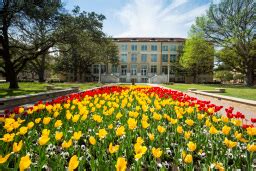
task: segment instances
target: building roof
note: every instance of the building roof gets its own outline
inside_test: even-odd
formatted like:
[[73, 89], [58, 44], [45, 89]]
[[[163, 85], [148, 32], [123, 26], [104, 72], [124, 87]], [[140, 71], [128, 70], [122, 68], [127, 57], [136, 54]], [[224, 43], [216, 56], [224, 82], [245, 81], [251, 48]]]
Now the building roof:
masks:
[[184, 38], [170, 38], [164, 37], [166, 38], [161, 37], [163, 38], [159, 37], [128, 37], [130, 38], [126, 37], [122, 37], [118, 38], [113, 38], [113, 41], [118, 42], [185, 42], [186, 39]]

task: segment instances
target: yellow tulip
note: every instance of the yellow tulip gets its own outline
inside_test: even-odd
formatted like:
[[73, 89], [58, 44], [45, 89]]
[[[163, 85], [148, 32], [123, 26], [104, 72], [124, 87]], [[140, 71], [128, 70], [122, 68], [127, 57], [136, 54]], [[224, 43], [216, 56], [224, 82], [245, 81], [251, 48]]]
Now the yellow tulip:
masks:
[[41, 136], [38, 141], [38, 142], [41, 146], [46, 144], [50, 139], [48, 136]]
[[185, 131], [184, 134], [184, 136], [186, 140], [190, 138], [191, 134], [191, 131]]
[[40, 123], [41, 119], [42, 118], [37, 118], [36, 120], [35, 118], [35, 123], [38, 123], [36, 124]]
[[193, 162], [193, 158], [191, 154], [190, 154], [186, 155], [186, 156], [184, 160], [184, 162], [189, 164]]
[[113, 146], [111, 142], [109, 145], [109, 152], [112, 154], [118, 151], [119, 149], [119, 145], [117, 145]]
[[22, 156], [19, 164], [19, 167], [20, 171], [24, 171], [24, 170], [29, 168], [31, 164], [31, 162], [30, 157], [27, 155], [23, 157]]
[[147, 151], [147, 147], [145, 146], [141, 146], [141, 144], [136, 144], [134, 145], [135, 155], [135, 159], [137, 160], [141, 158], [146, 152]]
[[101, 140], [102, 139], [105, 138], [108, 133], [107, 132], [105, 129], [100, 129], [98, 133], [97, 134]]
[[68, 169], [68, 171], [72, 171], [76, 169], [78, 167], [79, 163], [79, 161], [77, 155], [73, 155], [75, 156], [72, 156], [69, 162]]
[[153, 141], [154, 139], [154, 134], [149, 133], [148, 135], [150, 140]]
[[4, 141], [5, 142], [9, 142], [13, 141], [15, 135], [13, 132], [12, 134], [6, 133], [8, 134], [4, 134], [3, 138], [0, 138], [0, 140]]
[[56, 131], [55, 136], [55, 138], [58, 142], [63, 136], [63, 132], [60, 132]]
[[256, 127], [249, 127], [245, 130], [247, 130], [247, 134], [250, 136], [255, 136], [256, 134]]
[[187, 125], [192, 126], [194, 125], [194, 121], [190, 119], [186, 119], [185, 122]]
[[73, 135], [72, 139], [73, 137], [73, 139], [78, 141], [81, 137], [82, 136], [82, 132], [80, 131], [76, 132], [74, 132]]
[[116, 167], [116, 171], [126, 171], [127, 166], [127, 162], [125, 158], [121, 157], [120, 156], [117, 160], [117, 162], [115, 166]]
[[248, 144], [247, 146], [247, 150], [250, 152], [256, 152], [256, 144]]
[[65, 149], [69, 148], [72, 144], [72, 140], [71, 138], [68, 142], [66, 141], [65, 140], [62, 144], [62, 148], [66, 148]]
[[129, 129], [133, 130], [134, 129], [137, 127], [137, 123], [136, 119], [132, 118], [129, 118], [127, 122], [128, 124]]
[[27, 128], [30, 129], [34, 127], [34, 122], [30, 122], [27, 124]]
[[63, 124], [61, 120], [57, 120], [54, 125], [55, 128], [57, 128], [61, 126], [63, 125], [61, 124]]
[[189, 149], [191, 152], [195, 151], [197, 146], [195, 145], [197, 144], [190, 141], [187, 145]]
[[225, 125], [222, 129], [222, 133], [226, 135], [228, 135], [231, 129], [232, 128]]
[[153, 147], [152, 149], [152, 153], [155, 158], [160, 158], [162, 154], [162, 152], [161, 148], [157, 148]]
[[237, 142], [232, 142], [234, 141], [229, 140], [226, 138], [225, 137], [224, 143], [228, 148], [232, 148], [236, 146], [237, 144]]
[[90, 144], [95, 145], [96, 143], [96, 139], [92, 136], [90, 136], [89, 139]]
[[213, 126], [212, 125], [209, 131], [210, 134], [217, 134], [219, 131]]
[[177, 128], [177, 132], [180, 134], [184, 133], [183, 132], [183, 130], [182, 126], [178, 126]]
[[166, 127], [165, 129], [164, 127], [159, 125], [157, 128], [158, 132], [160, 133], [164, 133], [166, 131]]
[[72, 122], [77, 123], [80, 117], [80, 115], [78, 114], [74, 115], [72, 118]]
[[48, 125], [51, 120], [51, 118], [50, 117], [46, 117], [44, 118], [43, 119], [43, 124]]
[[19, 143], [15, 142], [13, 145], [13, 152], [17, 153], [18, 152], [20, 151], [23, 145], [23, 141], [21, 141], [23, 140], [19, 141]]
[[22, 126], [19, 130], [19, 134], [23, 135], [27, 133], [28, 129], [28, 128], [23, 126], [23, 128]]
[[5, 163], [8, 159], [10, 157], [11, 153], [8, 154], [3, 157], [4, 156], [0, 155], [0, 163], [1, 164]]
[[49, 136], [50, 132], [51, 131], [47, 129], [43, 129], [42, 134], [42, 136]]
[[116, 133], [117, 136], [121, 136], [125, 134], [125, 127], [123, 126], [121, 126], [117, 128]]

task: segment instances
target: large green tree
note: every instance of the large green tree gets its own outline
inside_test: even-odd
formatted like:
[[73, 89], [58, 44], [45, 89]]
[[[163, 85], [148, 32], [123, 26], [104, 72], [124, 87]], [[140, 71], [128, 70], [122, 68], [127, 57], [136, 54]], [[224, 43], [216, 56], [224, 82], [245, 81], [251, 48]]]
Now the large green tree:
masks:
[[193, 81], [194, 83], [198, 83], [198, 77], [200, 74], [204, 74], [211, 73], [213, 69], [214, 55], [214, 48], [212, 44], [212, 43], [207, 41], [198, 34], [199, 35], [191, 35], [191, 37], [190, 38], [186, 40], [184, 48], [183, 53], [179, 61], [182, 67], [183, 67], [187, 70], [187, 74], [193, 76]]
[[240, 72], [246, 76], [246, 83], [248, 86], [252, 86], [255, 78], [254, 74], [254, 70], [256, 67], [256, 55], [252, 52], [255, 45], [256, 25], [256, 0], [222, 0], [217, 4], [211, 4], [209, 9], [206, 15], [196, 19], [196, 24], [191, 27], [196, 32], [203, 32], [206, 39], [212, 42], [216, 45], [225, 49], [224, 51], [225, 53], [221, 55], [223, 61], [237, 71]]
[[54, 44], [53, 38], [48, 36], [50, 34], [45, 34], [41, 31], [49, 30], [54, 22], [56, 12], [60, 5], [58, 1], [33, 1], [33, 3], [30, 1], [18, 1], [4, 0], [2, 4], [3, 8], [1, 9], [2, 17], [2, 35], [0, 36], [3, 48], [1, 52], [1, 56], [3, 60], [3, 64], [0, 69], [0, 71], [6, 78], [10, 83], [9, 88], [19, 88], [18, 83], [17, 76], [19, 72], [23, 69], [28, 62], [37, 58], [41, 55], [45, 54]]
[[100, 15], [93, 12], [93, 13], [80, 12], [79, 7], [75, 7], [72, 14], [67, 14], [62, 16], [60, 34], [63, 35], [63, 39], [59, 44], [59, 48], [62, 53], [58, 59], [56, 69], [59, 71], [68, 72], [73, 74], [73, 81], [82, 80], [82, 75], [89, 72], [89, 67], [93, 64], [100, 62], [109, 63], [117, 63], [117, 59], [116, 57], [118, 52], [117, 48], [113, 43], [102, 31], [103, 21], [106, 18], [102, 15]]

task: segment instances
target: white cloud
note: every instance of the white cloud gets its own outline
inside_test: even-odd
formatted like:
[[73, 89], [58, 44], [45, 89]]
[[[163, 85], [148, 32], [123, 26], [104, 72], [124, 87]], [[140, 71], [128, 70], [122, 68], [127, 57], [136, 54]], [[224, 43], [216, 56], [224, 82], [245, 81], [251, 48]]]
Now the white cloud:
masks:
[[[191, 25], [194, 21], [196, 16], [202, 15], [209, 8], [209, 4], [198, 6], [191, 9], [188, 5], [188, 0], [172, 0], [170, 4], [166, 6], [166, 0], [130, 0], [125, 6], [118, 11], [116, 15], [124, 27], [124, 31], [118, 35], [114, 35], [117, 37], [187, 37], [187, 33]], [[181, 8], [188, 9], [185, 13], [184, 10], [180, 10]]]

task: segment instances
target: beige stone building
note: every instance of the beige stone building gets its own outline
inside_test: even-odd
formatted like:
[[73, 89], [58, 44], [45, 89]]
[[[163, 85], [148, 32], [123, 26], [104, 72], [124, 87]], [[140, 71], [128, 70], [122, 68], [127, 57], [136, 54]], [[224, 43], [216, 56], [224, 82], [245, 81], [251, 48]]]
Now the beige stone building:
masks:
[[[185, 39], [181, 38], [114, 38], [113, 40], [118, 47], [119, 51], [119, 65], [115, 65], [107, 64], [109, 65], [97, 64], [93, 65], [91, 69], [91, 73], [96, 79], [100, 77], [101, 82], [131, 82], [133, 78], [137, 83], [155, 83], [178, 82], [184, 82], [188, 83], [193, 81], [192, 77], [187, 77], [185, 73], [178, 73], [175, 69], [177, 66], [179, 53], [180, 53], [185, 43]], [[213, 77], [211, 73], [206, 75], [199, 75], [199, 82], [213, 82]], [[101, 69], [101, 73], [99, 75], [99, 68]]]

